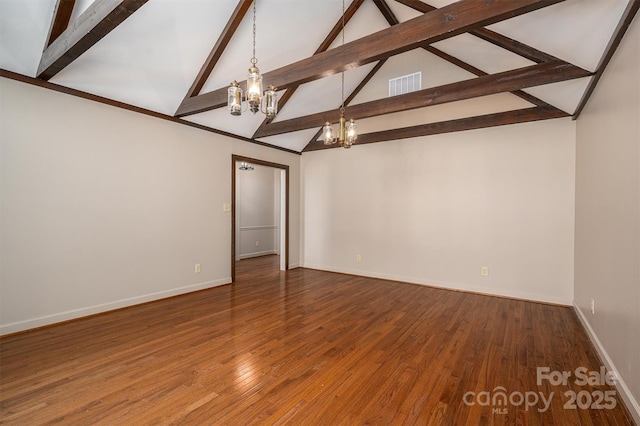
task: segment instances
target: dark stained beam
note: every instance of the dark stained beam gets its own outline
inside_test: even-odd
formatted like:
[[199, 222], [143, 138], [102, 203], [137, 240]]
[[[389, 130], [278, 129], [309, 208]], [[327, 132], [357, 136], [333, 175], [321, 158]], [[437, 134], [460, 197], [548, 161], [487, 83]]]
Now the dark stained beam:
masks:
[[[349, 7], [345, 11], [344, 15], [340, 17], [332, 29], [314, 53], [314, 55], [326, 51], [342, 31], [343, 25], [347, 24], [355, 14], [364, 1], [365, 0], [353, 0]], [[287, 89], [283, 95], [278, 101], [278, 109], [281, 110], [291, 98], [299, 86], [294, 86]], [[256, 133], [260, 132], [262, 128], [270, 123], [274, 119], [265, 118], [256, 132]]]
[[251, 5], [254, 0], [240, 0], [215, 44], [205, 62], [198, 73], [192, 85], [184, 98], [189, 98], [193, 96], [198, 95], [224, 51]]
[[395, 25], [399, 23], [398, 19], [390, 8], [388, 4], [385, 0], [373, 0], [374, 3], [384, 17], [390, 25]]
[[575, 121], [577, 119], [586, 105], [596, 86], [603, 74], [607, 66], [617, 49], [627, 30], [637, 13], [640, 7], [640, 0], [632, 0], [628, 5], [623, 14], [605, 50], [605, 52], [598, 65], [594, 76], [590, 81], [574, 113], [573, 118]]
[[[461, 0], [457, 2], [431, 12], [332, 49], [264, 74], [264, 79], [280, 89], [298, 85], [370, 63], [416, 48], [426, 42], [433, 43], [471, 30], [479, 26], [483, 26], [526, 13], [560, 2], [565, 0]], [[187, 99], [179, 107], [175, 115], [184, 116], [198, 113], [225, 106], [227, 99], [227, 87]]]
[[[422, 47], [427, 51], [459, 67], [479, 77], [489, 75], [489, 74], [473, 66], [431, 46], [427, 45]], [[548, 106], [549, 104], [532, 95], [529, 94], [521, 90], [517, 90], [511, 92], [511, 93], [532, 104], [538, 106]]]
[[[392, 141], [423, 136], [447, 133], [491, 127], [528, 122], [566, 117], [570, 115], [554, 107], [533, 107], [530, 108], [478, 116], [408, 127], [359, 135], [355, 145], [361, 145], [386, 141]], [[303, 152], [307, 152], [340, 147], [336, 144], [327, 146], [319, 140], [307, 146]]]
[[[459, 67], [478, 76], [486, 76], [488, 74], [460, 60], [425, 43], [422, 48]], [[384, 0], [374, 0], [375, 5], [377, 6], [383, 16], [390, 25], [397, 25], [399, 22], [393, 11], [389, 8], [388, 3]], [[511, 93], [537, 106], [541, 106], [550, 107], [550, 105], [539, 99], [520, 90], [511, 92]], [[307, 146], [314, 145], [322, 133], [322, 128], [320, 128], [311, 139]], [[344, 103], [348, 106], [352, 97]], [[367, 81], [373, 76], [373, 72], [366, 80]], [[380, 67], [383, 63], [378, 63]], [[363, 86], [367, 83], [364, 81]], [[261, 132], [263, 129], [259, 129]]]
[[[423, 43], [422, 48], [435, 55], [471, 73], [477, 76], [484, 76], [489, 74], [479, 69], [432, 46], [426, 43]], [[397, 25], [399, 21], [388, 5], [385, 0], [374, 0], [374, 2], [382, 14], [390, 25]], [[547, 103], [525, 92], [520, 90], [512, 92], [513, 94], [537, 106], [547, 106]], [[417, 2], [423, 4], [425, 3]]]
[[[383, 59], [376, 64], [376, 65], [360, 83], [344, 102], [344, 105], [347, 106], [367, 84], [384, 64], [387, 59]], [[381, 12], [392, 26], [391, 20], [395, 18], [392, 12], [384, 0], [374, 0], [374, 2]], [[310, 140], [307, 146], [316, 141], [322, 132], [322, 126], [318, 130]], [[263, 128], [259, 128], [254, 135], [254, 136], [263, 130]]]
[[[345, 107], [349, 105], [357, 95], [366, 85], [373, 77], [385, 63], [387, 59], [379, 61], [376, 65], [359, 84], [353, 91], [345, 100], [344, 103]], [[322, 127], [321, 127], [312, 138], [309, 143], [315, 142], [320, 135], [322, 131]], [[323, 126], [324, 122], [315, 124], [319, 125], [318, 124]], [[259, 129], [260, 131], [265, 129]], [[254, 138], [258, 137], [254, 135]], [[258, 134], [258, 132], [255, 133]]]
[[47, 47], [54, 41], [65, 31], [69, 24], [72, 15], [76, 0], [57, 0], [54, 10], [51, 27], [47, 41]]
[[[343, 22], [341, 16], [315, 52], [314, 55], [328, 50], [330, 46], [341, 33], [342, 31], [342, 26]], [[344, 22], [345, 26], [350, 21], [365, 0], [353, 0], [349, 7], [345, 10], [344, 17]]]
[[513, 39], [502, 35], [494, 31], [485, 28], [481, 28], [470, 32], [471, 34], [497, 46], [523, 57], [533, 62], [538, 63], [551, 62], [559, 59], [558, 58]]
[[149, 0], [97, 0], [77, 19], [50, 45], [44, 50], [37, 72], [38, 78], [49, 80], [90, 48], [146, 3]]
[[[504, 49], [537, 63], [555, 61], [559, 59], [544, 52], [493, 31], [483, 28], [472, 29], [469, 33]], [[423, 13], [428, 13], [437, 9], [419, 0], [395, 0], [398, 2]]]
[[[561, 61], [551, 63], [539, 64], [504, 72], [471, 79], [401, 95], [363, 103], [347, 107], [345, 114], [348, 118], [360, 119], [473, 98], [517, 90], [524, 88], [589, 76], [590, 72]], [[339, 118], [339, 110], [330, 110], [288, 120], [273, 122], [260, 134], [254, 137], [264, 137], [316, 127], [320, 123], [328, 122], [335, 123]]]

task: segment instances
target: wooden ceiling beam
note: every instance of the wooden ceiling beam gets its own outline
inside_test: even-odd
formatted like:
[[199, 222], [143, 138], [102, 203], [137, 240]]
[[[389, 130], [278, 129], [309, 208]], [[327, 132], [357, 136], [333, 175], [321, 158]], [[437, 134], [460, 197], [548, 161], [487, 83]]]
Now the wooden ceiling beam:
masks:
[[[483, 26], [526, 13], [560, 2], [565, 0], [495, 0], [491, 1], [481, 0], [462, 0], [431, 12], [332, 49], [264, 74], [264, 79], [280, 89], [295, 86], [386, 58], [415, 48], [426, 42], [433, 43], [471, 30], [479, 26]], [[187, 99], [179, 107], [175, 116], [185, 116], [206, 111], [224, 106], [227, 101], [227, 87]]]
[[90, 48], [146, 3], [149, 0], [97, 0], [87, 8], [87, 10], [79, 17], [50, 45], [44, 51], [39, 65], [37, 75], [39, 79], [49, 80]]
[[[422, 47], [427, 51], [459, 67], [479, 77], [489, 75], [489, 74], [463, 61], [429, 45]], [[517, 90], [511, 92], [511, 93], [532, 104], [538, 106], [548, 106], [548, 103], [532, 95], [521, 90]]]
[[[589, 76], [590, 72], [561, 61], [551, 63], [539, 64], [504, 72], [471, 79], [401, 95], [363, 103], [347, 107], [345, 113], [348, 118], [360, 119], [441, 104], [517, 90], [524, 88]], [[254, 137], [264, 137], [317, 127], [319, 123], [329, 122], [334, 123], [339, 119], [339, 110], [330, 110], [288, 120], [273, 122]]]
[[[558, 60], [558, 58], [520, 42], [485, 28], [478, 28], [469, 31], [469, 33], [504, 49], [537, 63], [549, 62]], [[396, 0], [397, 2], [423, 13], [428, 13], [438, 9], [425, 3], [420, 0]]]
[[[378, 142], [393, 141], [410, 138], [477, 129], [513, 124], [559, 118], [568, 117], [568, 114], [554, 107], [549, 106], [545, 107], [535, 107], [510, 111], [432, 123], [359, 135], [356, 144], [361, 145]], [[339, 144], [325, 145], [320, 141], [314, 141], [302, 151], [307, 152], [325, 149], [339, 148]]]
[[[341, 16], [315, 52], [314, 55], [318, 54], [327, 50], [328, 50], [331, 45], [342, 32], [343, 25], [342, 16]], [[364, 0], [353, 0], [349, 6], [345, 11], [344, 16], [344, 24], [346, 25], [353, 17], [357, 11], [364, 2]]]
[[47, 47], [52, 43], [66, 30], [70, 22], [76, 0], [57, 0], [54, 10], [52, 22], [47, 40]]
[[[477, 76], [484, 76], [489, 74], [473, 66], [426, 43], [423, 43], [422, 48], [431, 53], [467, 71]], [[385, 0], [374, 0], [374, 2], [390, 25], [396, 25], [400, 22], [391, 10]], [[511, 92], [515, 95], [537, 106], [547, 106], [549, 104], [527, 93], [520, 90]]]
[[[350, 103], [365, 86], [384, 64], [388, 59], [384, 59], [377, 64], [360, 83], [344, 102], [345, 107], [350, 104]], [[391, 26], [394, 19], [397, 24], [397, 20], [388, 6], [385, 0], [374, 0], [374, 2], [380, 11], [390, 24]], [[316, 141], [321, 134], [323, 129], [321, 126], [311, 139], [307, 145], [311, 144]], [[264, 129], [258, 129], [257, 134]]]
[[[349, 7], [345, 10], [344, 17], [344, 22], [342, 14], [341, 16], [332, 29], [314, 53], [314, 55], [326, 51], [335, 40], [342, 32], [343, 22], [345, 26], [351, 19], [365, 0], [353, 0]], [[287, 89], [283, 95], [278, 101], [278, 109], [281, 110], [287, 103], [296, 91], [299, 86], [294, 86]], [[269, 124], [274, 119], [265, 118], [256, 132], [257, 133], [261, 131], [263, 127]]]
[[400, 22], [399, 21], [385, 0], [373, 0], [374, 3], [383, 16], [391, 26], [396, 25]]
[[[345, 107], [349, 105], [357, 95], [366, 85], [373, 77], [385, 63], [387, 59], [379, 61], [376, 65], [367, 75], [354, 90], [345, 100], [344, 103]], [[312, 138], [309, 143], [311, 143], [316, 140], [320, 135], [322, 131], [322, 126], [316, 133]], [[316, 123], [319, 124], [325, 124], [323, 123]], [[254, 138], [258, 137], [254, 135]]]
[[[344, 106], [348, 106], [350, 103], [365, 86], [384, 64], [388, 59], [383, 59], [373, 68], [344, 102]], [[398, 21], [386, 2], [385, 0], [373, 0], [375, 4], [390, 25], [394, 25], [398, 23]], [[321, 126], [311, 139], [307, 145], [314, 143], [320, 136], [323, 130]], [[262, 128], [257, 131], [263, 130]]]
[[254, 0], [240, 0], [211, 51], [197, 75], [192, 85], [186, 94], [185, 99], [198, 95], [202, 88], [205, 84], [215, 66], [219, 60], [252, 3]]
[[[471, 65], [452, 56], [433, 47], [428, 44], [424, 44], [422, 48], [431, 53], [477, 76], [485, 76], [489, 74]], [[399, 21], [385, 0], [373, 0], [375, 4], [390, 25], [397, 25]], [[549, 104], [521, 90], [510, 92], [536, 106], [551, 107]], [[315, 144], [322, 133], [322, 127], [314, 135], [307, 146]], [[371, 73], [365, 80], [367, 81], [376, 73]], [[349, 104], [350, 100], [347, 101], [345, 105]], [[377, 65], [381, 66], [383, 61]], [[367, 83], [363, 82], [362, 86]]]

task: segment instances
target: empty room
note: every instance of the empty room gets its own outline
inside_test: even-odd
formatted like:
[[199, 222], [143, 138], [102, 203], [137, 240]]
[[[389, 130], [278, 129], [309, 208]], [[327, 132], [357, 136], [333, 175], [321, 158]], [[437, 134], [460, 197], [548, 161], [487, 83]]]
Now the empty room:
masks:
[[640, 35], [639, 0], [0, 0], [0, 425], [273, 425], [640, 425]]

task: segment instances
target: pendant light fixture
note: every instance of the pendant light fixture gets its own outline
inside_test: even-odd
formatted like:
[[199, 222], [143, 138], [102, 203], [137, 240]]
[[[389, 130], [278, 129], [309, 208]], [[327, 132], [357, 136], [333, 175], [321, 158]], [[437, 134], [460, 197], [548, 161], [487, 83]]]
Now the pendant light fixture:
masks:
[[[351, 147], [357, 138], [357, 127], [353, 118], [348, 121], [345, 119], [344, 90], [344, 71], [341, 72], [341, 101], [338, 133], [334, 138], [334, 132], [330, 122], [326, 122], [323, 127], [323, 135], [322, 139], [325, 145], [331, 145], [337, 143], [347, 149]], [[342, 2], [342, 44], [344, 47], [345, 31], [345, 5], [344, 0]]]
[[252, 171], [254, 170], [254, 166], [252, 164], [245, 162], [241, 162], [239, 168], [239, 170], [248, 171]]
[[256, 6], [257, 0], [253, 1], [253, 55], [251, 59], [251, 65], [248, 70], [247, 81], [247, 85], [245, 94], [246, 102], [243, 107], [243, 91], [238, 82], [234, 80], [230, 85], [228, 89], [228, 108], [231, 115], [239, 116], [244, 111], [248, 109], [254, 114], [260, 111], [265, 114], [268, 119], [274, 119], [277, 113], [277, 90], [273, 85], [269, 85], [263, 93], [262, 88], [262, 77], [257, 66], [256, 49]]

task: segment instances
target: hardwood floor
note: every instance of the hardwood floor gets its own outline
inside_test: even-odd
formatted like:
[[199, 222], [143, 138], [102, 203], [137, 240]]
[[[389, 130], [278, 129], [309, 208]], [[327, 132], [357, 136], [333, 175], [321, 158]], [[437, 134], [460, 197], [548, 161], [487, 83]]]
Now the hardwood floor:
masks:
[[[304, 269], [278, 272], [276, 255], [238, 262], [237, 283], [180, 296], [0, 339], [0, 423], [26, 425], [51, 424], [128, 424], [208, 424], [288, 424], [341, 425], [372, 424], [465, 425], [485, 424], [632, 425], [617, 394], [615, 409], [564, 409], [569, 399], [564, 392], [577, 392], [579, 405], [601, 392], [614, 390], [609, 386], [577, 385], [576, 367], [599, 372], [601, 363], [572, 309], [548, 305]], [[538, 384], [536, 367], [548, 367], [551, 372], [571, 371], [567, 384], [554, 386], [547, 379]], [[505, 405], [490, 404], [501, 390], [510, 398]], [[541, 399], [552, 396], [547, 410]], [[532, 402], [521, 404], [520, 395]]]

